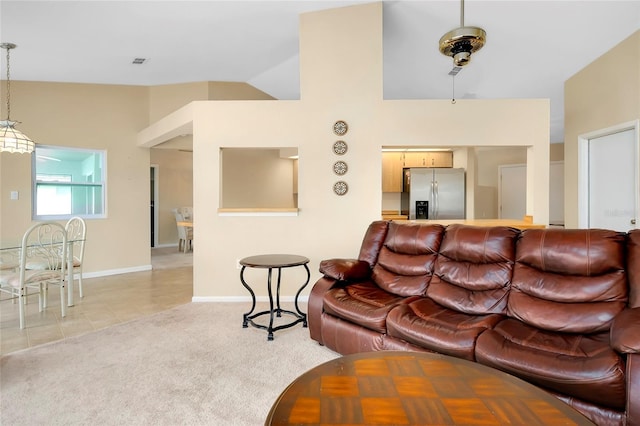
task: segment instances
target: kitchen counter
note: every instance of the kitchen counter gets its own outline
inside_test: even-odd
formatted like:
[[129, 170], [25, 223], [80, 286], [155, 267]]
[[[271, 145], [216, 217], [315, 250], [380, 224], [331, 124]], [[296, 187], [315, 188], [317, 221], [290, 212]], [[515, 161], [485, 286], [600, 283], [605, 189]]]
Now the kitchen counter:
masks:
[[406, 221], [408, 220], [408, 216], [407, 215], [403, 215], [397, 214], [387, 215], [383, 214], [382, 217], [383, 220], [394, 220], [396, 221], [401, 220]]
[[400, 212], [396, 210], [382, 210], [382, 219], [385, 220], [408, 220], [408, 215], [404, 215], [400, 214]]
[[402, 222], [408, 222], [431, 223], [444, 225], [444, 226], [452, 224], [462, 224], [474, 226], [484, 226], [488, 227], [493, 226], [506, 226], [519, 229], [542, 228], [546, 228], [546, 225], [540, 224], [536, 224], [528, 220], [504, 219], [473, 219], [469, 220], [405, 220]]

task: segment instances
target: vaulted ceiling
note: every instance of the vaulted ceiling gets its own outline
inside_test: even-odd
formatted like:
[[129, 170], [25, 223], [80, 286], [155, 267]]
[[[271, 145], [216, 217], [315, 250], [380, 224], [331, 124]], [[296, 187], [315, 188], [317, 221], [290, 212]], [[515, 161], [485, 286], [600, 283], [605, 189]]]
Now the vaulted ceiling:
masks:
[[[297, 99], [299, 95], [299, 69], [298, 27], [300, 13], [365, 3], [361, 1], [70, 1], [20, 1], [0, 0], [0, 41], [19, 45], [11, 54], [11, 80], [20, 80], [140, 85], [154, 85], [201, 81], [240, 81], [247, 82], [279, 99]], [[384, 99], [511, 98], [549, 98], [551, 102], [551, 142], [563, 142], [563, 85], [568, 78], [640, 28], [640, 1], [573, 1], [466, 0], [465, 5], [465, 26], [481, 26], [487, 33], [487, 44], [455, 78], [455, 93], [451, 75], [452, 60], [438, 52], [438, 40], [442, 35], [460, 25], [460, 1], [384, 1]], [[132, 64], [135, 58], [147, 59], [141, 65]], [[4, 77], [5, 60], [3, 54], [2, 63]]]

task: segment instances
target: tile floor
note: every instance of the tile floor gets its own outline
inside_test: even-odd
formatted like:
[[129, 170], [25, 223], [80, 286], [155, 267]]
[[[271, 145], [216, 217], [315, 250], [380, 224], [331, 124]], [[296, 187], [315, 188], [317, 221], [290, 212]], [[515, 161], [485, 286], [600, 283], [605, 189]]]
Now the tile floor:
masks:
[[83, 288], [84, 298], [79, 298], [77, 282], [74, 287], [75, 306], [67, 308], [67, 314], [63, 319], [60, 315], [60, 299], [57, 287], [51, 287], [49, 291], [49, 305], [42, 313], [38, 312], [37, 296], [31, 297], [26, 307], [26, 329], [19, 329], [18, 305], [9, 300], [0, 300], [0, 353], [4, 354], [48, 342], [62, 339], [96, 330], [168, 309], [191, 301], [193, 276], [192, 269], [192, 253], [177, 253], [175, 248], [152, 248], [152, 262], [154, 270], [87, 279], [83, 279]]

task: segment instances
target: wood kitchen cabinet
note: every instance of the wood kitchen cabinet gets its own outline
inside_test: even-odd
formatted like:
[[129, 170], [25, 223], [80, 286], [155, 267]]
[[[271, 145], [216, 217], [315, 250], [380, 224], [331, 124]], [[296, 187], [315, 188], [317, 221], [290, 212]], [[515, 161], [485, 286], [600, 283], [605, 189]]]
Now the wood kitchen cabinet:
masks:
[[449, 151], [425, 151], [423, 152], [406, 152], [405, 154], [404, 168], [416, 167], [453, 167], [453, 152]]
[[453, 152], [449, 151], [414, 151], [410, 152], [382, 152], [382, 192], [402, 192], [403, 188], [403, 168], [420, 167], [432, 167], [449, 168], [453, 167]]
[[426, 152], [404, 152], [404, 168], [419, 167], [428, 167], [426, 163], [427, 161], [426, 156]]
[[427, 167], [431, 167], [452, 168], [453, 166], [453, 151], [441, 151], [435, 152], [427, 152]]
[[403, 182], [404, 152], [382, 152], [382, 192], [402, 192]]

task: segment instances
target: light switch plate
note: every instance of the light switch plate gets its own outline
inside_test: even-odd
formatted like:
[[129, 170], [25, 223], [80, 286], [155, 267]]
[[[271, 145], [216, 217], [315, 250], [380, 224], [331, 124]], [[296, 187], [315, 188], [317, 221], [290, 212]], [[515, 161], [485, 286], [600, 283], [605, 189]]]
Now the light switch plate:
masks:
[[11, 191], [10, 194], [10, 199], [13, 200], [18, 200], [19, 198], [19, 192], [17, 191]]

